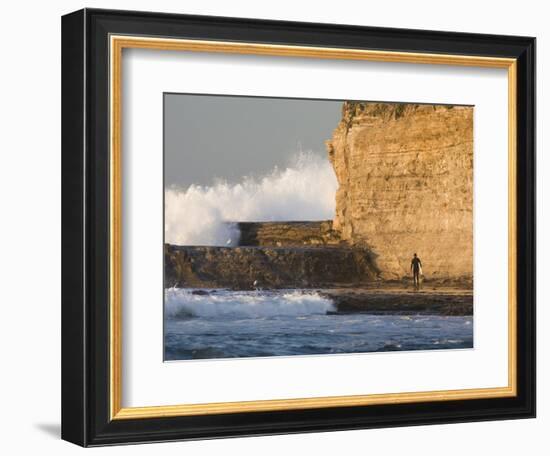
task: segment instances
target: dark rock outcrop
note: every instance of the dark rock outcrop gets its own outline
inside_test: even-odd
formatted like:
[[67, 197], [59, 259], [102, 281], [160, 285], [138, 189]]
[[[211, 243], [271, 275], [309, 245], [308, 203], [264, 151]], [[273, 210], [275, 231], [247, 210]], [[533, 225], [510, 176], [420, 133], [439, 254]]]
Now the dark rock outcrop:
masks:
[[241, 247], [176, 246], [165, 244], [165, 286], [208, 288], [252, 289], [257, 288], [295, 288], [328, 287], [347, 285], [359, 285], [373, 280], [376, 276], [372, 258], [369, 251], [361, 248], [334, 247]]
[[380, 289], [376, 290], [368, 289], [355, 289], [351, 290], [329, 290], [322, 293], [334, 302], [337, 314], [353, 313], [414, 315], [423, 314], [457, 316], [473, 315], [473, 295], [471, 291], [465, 290], [458, 290], [448, 291], [440, 289], [436, 291], [431, 290], [419, 292], [403, 290]]

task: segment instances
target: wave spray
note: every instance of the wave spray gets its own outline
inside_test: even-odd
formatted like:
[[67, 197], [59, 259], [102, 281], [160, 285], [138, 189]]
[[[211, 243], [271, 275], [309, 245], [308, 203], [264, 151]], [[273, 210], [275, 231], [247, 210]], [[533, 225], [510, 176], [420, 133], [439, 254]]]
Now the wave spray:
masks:
[[192, 185], [186, 189], [169, 188], [165, 192], [165, 241], [172, 244], [187, 245], [233, 246], [239, 243], [239, 230], [234, 222], [249, 221], [265, 221], [320, 220], [333, 219], [335, 211], [335, 195], [338, 185], [332, 166], [326, 158], [310, 153], [302, 152], [293, 158], [289, 166], [283, 169], [277, 167], [265, 175], [257, 177], [244, 177], [239, 183], [229, 183], [221, 180], [210, 186]]

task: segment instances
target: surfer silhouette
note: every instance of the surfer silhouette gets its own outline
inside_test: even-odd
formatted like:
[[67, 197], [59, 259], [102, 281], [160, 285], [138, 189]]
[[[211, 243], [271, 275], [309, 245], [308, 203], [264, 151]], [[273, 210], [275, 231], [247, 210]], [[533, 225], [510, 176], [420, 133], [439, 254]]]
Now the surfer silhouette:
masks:
[[420, 286], [420, 276], [422, 269], [422, 264], [420, 258], [418, 258], [416, 253], [414, 253], [411, 262], [411, 270], [413, 274], [413, 281], [415, 289], [419, 290]]

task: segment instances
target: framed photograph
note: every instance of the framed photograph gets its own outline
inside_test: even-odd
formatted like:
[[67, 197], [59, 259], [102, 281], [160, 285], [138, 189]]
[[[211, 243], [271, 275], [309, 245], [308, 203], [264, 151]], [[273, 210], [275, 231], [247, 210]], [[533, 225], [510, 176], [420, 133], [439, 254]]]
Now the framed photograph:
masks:
[[87, 9], [63, 16], [62, 24], [62, 261], [62, 438], [82, 446], [535, 417], [535, 38]]

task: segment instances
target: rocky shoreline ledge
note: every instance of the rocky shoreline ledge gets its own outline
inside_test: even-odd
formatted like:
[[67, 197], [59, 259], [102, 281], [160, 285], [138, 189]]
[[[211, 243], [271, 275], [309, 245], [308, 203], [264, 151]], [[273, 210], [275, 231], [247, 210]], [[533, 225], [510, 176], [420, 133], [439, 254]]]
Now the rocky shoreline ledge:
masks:
[[380, 289], [356, 288], [354, 289], [331, 289], [319, 290], [322, 295], [328, 297], [334, 302], [336, 309], [335, 314], [363, 313], [376, 314], [411, 315], [423, 314], [428, 315], [459, 316], [473, 316], [473, 293], [471, 289], [448, 288], [444, 289], [432, 289], [416, 291], [409, 289]]

